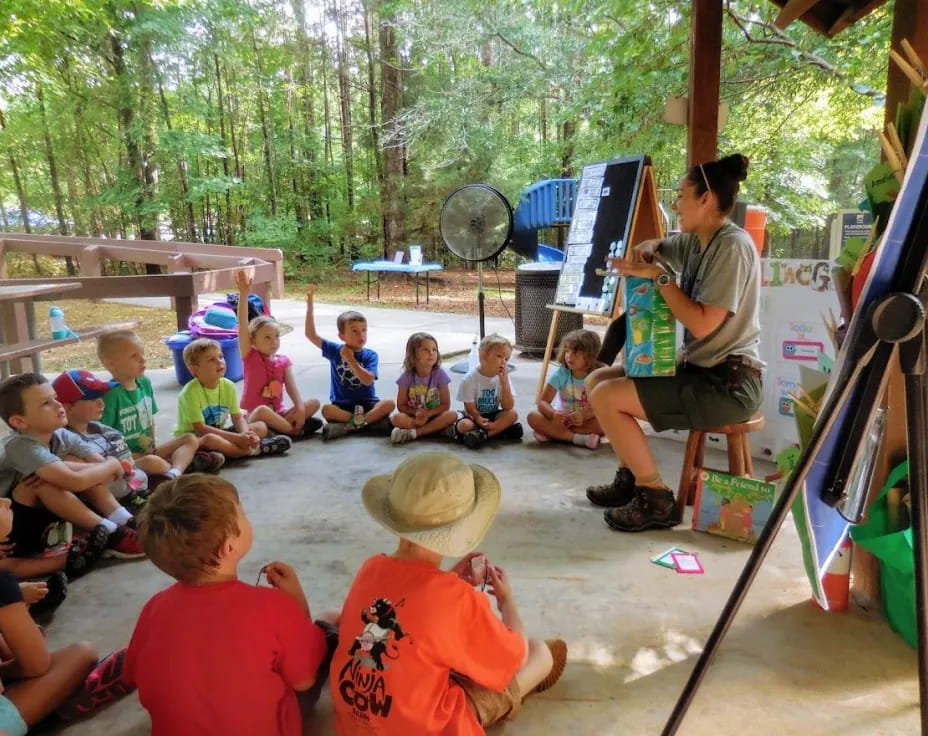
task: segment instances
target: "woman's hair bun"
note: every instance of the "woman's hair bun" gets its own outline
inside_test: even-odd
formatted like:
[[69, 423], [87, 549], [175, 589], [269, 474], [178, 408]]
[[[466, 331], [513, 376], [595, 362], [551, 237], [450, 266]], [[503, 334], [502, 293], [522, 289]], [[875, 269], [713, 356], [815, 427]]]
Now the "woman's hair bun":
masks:
[[748, 168], [750, 163], [748, 158], [739, 153], [735, 153], [718, 160], [719, 166], [728, 174], [737, 181], [743, 181], [747, 178]]

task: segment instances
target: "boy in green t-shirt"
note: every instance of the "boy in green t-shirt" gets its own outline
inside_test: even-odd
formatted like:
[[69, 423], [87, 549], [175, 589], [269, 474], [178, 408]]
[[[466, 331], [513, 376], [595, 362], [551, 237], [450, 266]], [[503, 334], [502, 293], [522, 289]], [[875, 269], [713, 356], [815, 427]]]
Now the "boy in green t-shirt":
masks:
[[[225, 460], [219, 454], [200, 450], [198, 439], [190, 433], [157, 445], [155, 438], [154, 416], [158, 410], [151, 382], [145, 375], [144, 346], [136, 334], [129, 330], [116, 330], [100, 335], [97, 347], [99, 360], [112, 376], [111, 388], [104, 397], [104, 410], [100, 421], [122, 433], [138, 467], [150, 476], [177, 477], [188, 469], [200, 472], [215, 472]], [[158, 481], [152, 480], [150, 487], [155, 488]]]
[[225, 375], [226, 365], [220, 345], [214, 340], [202, 338], [190, 342], [183, 351], [184, 362], [194, 378], [184, 386], [178, 397], [178, 404], [176, 436], [183, 436], [191, 432], [197, 435], [202, 448], [218, 452], [229, 458], [281, 454], [290, 449], [292, 442], [285, 434], [268, 437], [268, 426], [262, 422], [248, 423], [241, 412], [235, 386]]

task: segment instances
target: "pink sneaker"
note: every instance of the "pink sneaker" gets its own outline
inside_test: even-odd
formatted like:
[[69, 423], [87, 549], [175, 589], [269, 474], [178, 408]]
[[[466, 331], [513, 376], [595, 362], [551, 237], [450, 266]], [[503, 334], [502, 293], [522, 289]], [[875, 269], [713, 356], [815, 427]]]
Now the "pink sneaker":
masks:
[[123, 648], [102, 659], [87, 676], [82, 686], [57, 710], [57, 714], [63, 721], [70, 721], [84, 717], [132, 692], [134, 688], [123, 682], [122, 677], [127, 648]]
[[534, 430], [533, 434], [536, 442], [541, 443], [545, 443], [550, 441], [550, 438]]
[[107, 543], [107, 547], [101, 555], [105, 558], [132, 559], [144, 557], [145, 553], [138, 535], [136, 531], [126, 526], [119, 526], [116, 531], [111, 533]]

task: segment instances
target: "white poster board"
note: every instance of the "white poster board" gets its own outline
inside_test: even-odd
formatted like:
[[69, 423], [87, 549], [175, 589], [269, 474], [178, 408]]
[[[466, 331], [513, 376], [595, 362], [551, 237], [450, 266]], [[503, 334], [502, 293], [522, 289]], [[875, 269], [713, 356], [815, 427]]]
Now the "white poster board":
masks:
[[[831, 275], [831, 262], [823, 260], [762, 259], [760, 359], [765, 362], [763, 412], [765, 419], [764, 429], [749, 436], [753, 457], [771, 460], [783, 449], [798, 442], [792, 402], [787, 394], [798, 392], [800, 365], [818, 369], [818, 353], [821, 348], [829, 358], [834, 358], [835, 352], [821, 315], [828, 315], [830, 308], [837, 318], [839, 314], [839, 305]], [[648, 434], [685, 441], [689, 433], [675, 430], [656, 434], [645, 424]], [[725, 437], [708, 435], [707, 445], [725, 449]]]

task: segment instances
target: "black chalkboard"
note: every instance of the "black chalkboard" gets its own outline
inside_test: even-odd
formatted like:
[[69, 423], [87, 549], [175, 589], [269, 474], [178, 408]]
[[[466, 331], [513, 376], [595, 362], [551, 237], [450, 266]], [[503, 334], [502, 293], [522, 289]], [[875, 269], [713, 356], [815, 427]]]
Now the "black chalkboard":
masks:
[[575, 206], [555, 299], [556, 304], [598, 314], [612, 315], [616, 293], [617, 277], [597, 275], [595, 271], [604, 269], [608, 258], [623, 256], [629, 242], [645, 166], [649, 164], [645, 155], [635, 155], [588, 165], [584, 167], [575, 199]]

